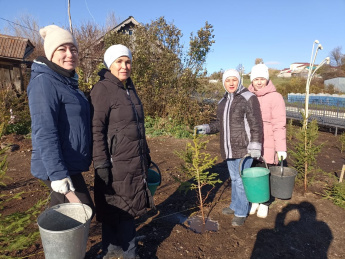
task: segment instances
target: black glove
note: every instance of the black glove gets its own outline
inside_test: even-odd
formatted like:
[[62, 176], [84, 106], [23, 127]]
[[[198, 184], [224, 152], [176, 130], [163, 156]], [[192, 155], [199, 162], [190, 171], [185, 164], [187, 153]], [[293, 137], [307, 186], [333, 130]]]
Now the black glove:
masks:
[[109, 183], [109, 181], [111, 173], [111, 169], [107, 167], [108, 168], [100, 168], [95, 170], [96, 174], [104, 181], [105, 185], [108, 185]]

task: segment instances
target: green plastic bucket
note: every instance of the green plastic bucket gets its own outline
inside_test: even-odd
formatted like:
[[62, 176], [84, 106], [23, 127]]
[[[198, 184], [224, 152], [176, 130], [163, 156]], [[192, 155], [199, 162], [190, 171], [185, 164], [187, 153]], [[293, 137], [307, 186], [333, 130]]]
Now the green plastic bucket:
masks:
[[161, 175], [160, 171], [158, 167], [155, 163], [151, 162], [154, 167], [156, 167], [157, 171], [156, 171], [151, 168], [148, 169], [148, 175], [147, 179], [148, 187], [150, 191], [152, 196], [154, 195], [157, 188], [161, 183]]
[[240, 162], [240, 175], [241, 175], [244, 188], [248, 201], [254, 203], [262, 203], [268, 201], [270, 197], [269, 172], [270, 173], [269, 169], [267, 167], [265, 160], [266, 168], [257, 167], [253, 168], [249, 168], [241, 170], [243, 160], [250, 155], [246, 155]]

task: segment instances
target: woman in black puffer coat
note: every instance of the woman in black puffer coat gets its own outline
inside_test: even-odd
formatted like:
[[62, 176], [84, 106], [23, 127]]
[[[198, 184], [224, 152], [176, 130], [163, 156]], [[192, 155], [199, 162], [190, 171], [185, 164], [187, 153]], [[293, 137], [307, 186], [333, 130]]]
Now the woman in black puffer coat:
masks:
[[132, 55], [129, 49], [122, 45], [113, 45], [107, 49], [104, 55], [104, 63], [108, 69], [103, 69], [99, 72], [100, 81], [94, 85], [90, 93], [92, 107], [93, 159], [95, 174], [95, 191], [96, 219], [102, 223], [102, 249], [104, 255], [114, 256], [123, 256], [123, 258], [136, 258], [135, 225], [134, 221], [135, 217], [143, 215], [147, 208], [154, 207], [152, 196], [147, 186], [146, 180], [150, 159], [149, 150], [146, 140], [145, 134], [143, 106], [135, 90], [133, 83], [129, 77], [131, 72]]

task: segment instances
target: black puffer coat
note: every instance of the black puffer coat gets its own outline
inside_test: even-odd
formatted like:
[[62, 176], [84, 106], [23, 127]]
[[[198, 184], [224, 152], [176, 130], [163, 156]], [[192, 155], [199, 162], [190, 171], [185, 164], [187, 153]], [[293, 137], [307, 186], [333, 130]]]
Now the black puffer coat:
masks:
[[220, 131], [220, 140], [221, 154], [223, 159], [236, 158], [241, 158], [247, 154], [250, 149], [262, 150], [263, 125], [259, 102], [256, 96], [252, 93], [248, 91], [248, 89], [240, 85], [235, 93], [226, 93], [222, 99], [218, 102], [217, 116], [217, 120], [209, 124], [210, 128], [210, 133], [216, 133]]
[[115, 215], [122, 215], [129, 214], [134, 217], [139, 216], [145, 213], [147, 208], [153, 206], [153, 199], [147, 187], [146, 180], [150, 157], [145, 135], [143, 106], [136, 92], [133, 84], [130, 78], [127, 79], [126, 88], [109, 70], [103, 69], [99, 72], [100, 77], [100, 81], [94, 85], [90, 94], [93, 116], [92, 121], [93, 143], [93, 160], [95, 169], [110, 167], [112, 172], [111, 186], [114, 192], [110, 194], [95, 178], [95, 199], [97, 219], [102, 222], [114, 219]]

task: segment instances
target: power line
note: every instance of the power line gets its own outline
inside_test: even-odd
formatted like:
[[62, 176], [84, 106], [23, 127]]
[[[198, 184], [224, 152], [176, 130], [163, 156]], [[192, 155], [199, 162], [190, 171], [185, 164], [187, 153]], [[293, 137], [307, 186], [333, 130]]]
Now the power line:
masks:
[[90, 15], [93, 19], [96, 25], [96, 20], [95, 19], [91, 13], [89, 9], [87, 1], [85, 0], [85, 4]]
[[38, 32], [40, 32], [36, 30], [22, 25], [8, 20], [1, 17], [0, 18], [1, 19], [8, 22], [19, 26], [30, 30], [33, 31]]

